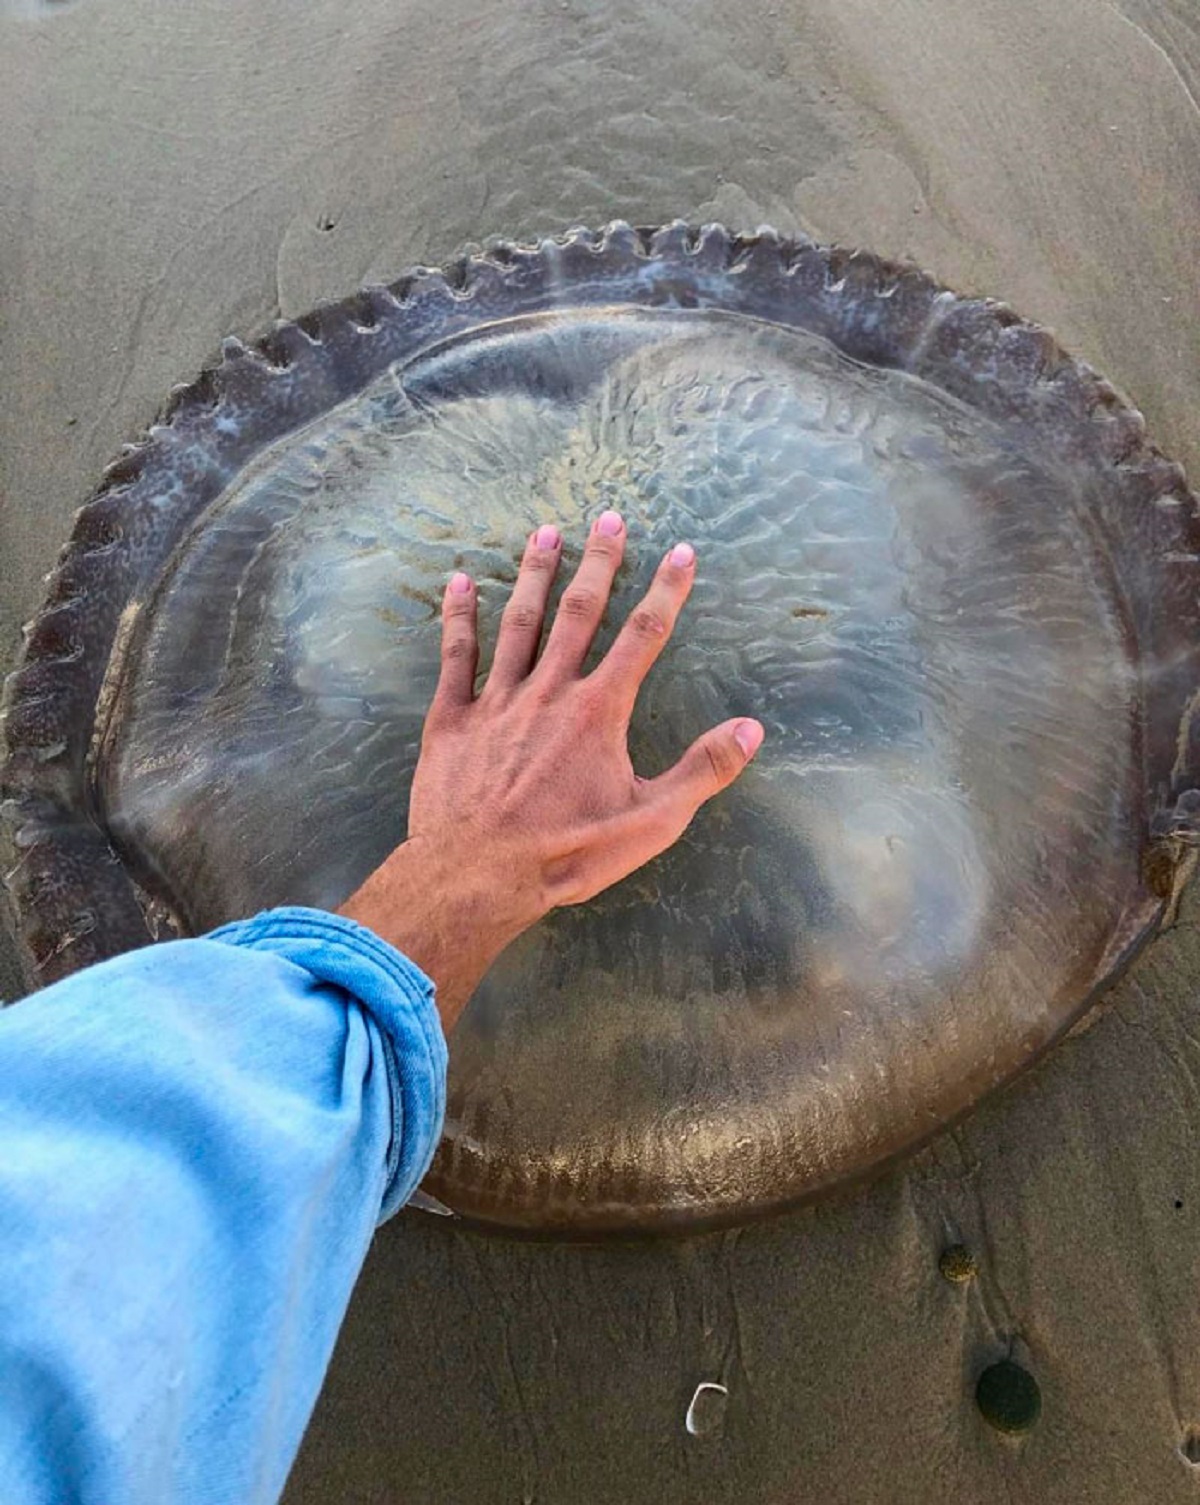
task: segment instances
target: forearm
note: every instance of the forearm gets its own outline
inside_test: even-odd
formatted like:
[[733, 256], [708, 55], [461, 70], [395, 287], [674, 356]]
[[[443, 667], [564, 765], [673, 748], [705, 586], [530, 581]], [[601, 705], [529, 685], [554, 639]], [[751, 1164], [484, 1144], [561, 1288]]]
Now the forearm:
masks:
[[81, 1502], [272, 1501], [277, 1499], [320, 1386], [355, 1279], [377, 1222], [407, 1198], [426, 1167], [441, 1128], [446, 1053], [425, 976], [366, 932], [314, 911], [277, 911], [209, 938], [134, 952], [34, 996], [0, 1015], [0, 1230], [6, 1266], [0, 1293], [0, 1497], [12, 1505], [70, 1498]]

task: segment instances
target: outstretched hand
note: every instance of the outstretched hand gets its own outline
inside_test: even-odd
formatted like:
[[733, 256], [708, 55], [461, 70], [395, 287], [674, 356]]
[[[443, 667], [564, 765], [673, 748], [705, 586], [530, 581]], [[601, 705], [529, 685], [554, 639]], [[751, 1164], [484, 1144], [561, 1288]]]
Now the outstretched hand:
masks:
[[540, 658], [538, 648], [563, 542], [557, 529], [547, 524], [530, 536], [511, 600], [504, 610], [491, 671], [479, 695], [474, 690], [478, 662], [477, 589], [467, 574], [455, 574], [443, 597], [442, 674], [425, 725], [410, 801], [408, 837], [339, 911], [367, 925], [415, 961], [435, 982], [443, 1025], [449, 1029], [490, 965], [509, 943], [553, 908], [586, 901], [676, 842], [701, 804], [734, 781], [760, 745], [764, 730], [757, 721], [737, 717], [706, 732], [665, 773], [647, 781], [633, 771], [627, 748], [628, 728], [640, 686], [668, 639], [693, 583], [696, 562], [690, 545], [677, 544], [662, 561], [647, 592], [598, 666], [585, 675], [583, 666], [605, 610], [625, 546], [626, 530], [618, 513], [605, 512], [592, 528], [579, 569], [563, 595]]

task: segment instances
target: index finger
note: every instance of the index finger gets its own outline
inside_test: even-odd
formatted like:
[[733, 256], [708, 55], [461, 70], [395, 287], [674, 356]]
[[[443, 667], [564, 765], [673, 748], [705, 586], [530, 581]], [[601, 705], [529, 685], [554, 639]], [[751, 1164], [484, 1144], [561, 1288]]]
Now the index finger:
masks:
[[690, 592], [695, 576], [695, 554], [690, 544], [681, 543], [674, 546], [662, 561], [646, 594], [627, 619], [606, 656], [590, 677], [602, 683], [629, 714], [645, 677], [670, 638], [679, 614]]

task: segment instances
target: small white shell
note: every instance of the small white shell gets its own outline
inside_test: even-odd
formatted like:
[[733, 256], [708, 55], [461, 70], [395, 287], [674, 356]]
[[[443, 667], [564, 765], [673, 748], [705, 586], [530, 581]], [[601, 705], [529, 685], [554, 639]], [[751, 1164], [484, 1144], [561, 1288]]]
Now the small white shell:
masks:
[[688, 1408], [685, 1419], [685, 1426], [688, 1433], [694, 1436], [709, 1435], [720, 1427], [724, 1417], [728, 1393], [727, 1387], [719, 1382], [704, 1381], [698, 1384]]

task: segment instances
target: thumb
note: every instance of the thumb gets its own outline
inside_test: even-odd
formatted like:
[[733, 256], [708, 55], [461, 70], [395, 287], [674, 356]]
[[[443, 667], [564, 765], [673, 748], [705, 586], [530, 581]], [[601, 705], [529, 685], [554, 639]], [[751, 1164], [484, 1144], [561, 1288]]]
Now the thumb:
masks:
[[742, 772], [757, 751], [764, 737], [764, 728], [757, 720], [738, 718], [712, 728], [693, 743], [674, 766], [648, 783], [656, 803], [674, 808], [686, 824], [699, 806], [732, 783]]

